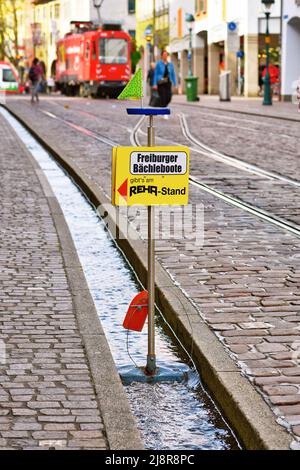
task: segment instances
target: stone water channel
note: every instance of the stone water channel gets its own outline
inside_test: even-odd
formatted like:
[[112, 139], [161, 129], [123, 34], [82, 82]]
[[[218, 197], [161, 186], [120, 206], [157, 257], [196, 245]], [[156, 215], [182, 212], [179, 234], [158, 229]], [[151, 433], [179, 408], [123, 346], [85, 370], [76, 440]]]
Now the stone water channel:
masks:
[[[122, 327], [123, 320], [129, 304], [133, 297], [143, 289], [126, 259], [115, 244], [95, 209], [65, 172], [32, 136], [25, 130], [23, 126], [4, 109], [0, 107], [0, 111], [15, 130], [19, 137], [38, 163], [49, 182], [62, 209], [71, 233], [100, 319], [110, 346], [117, 368], [135, 364], [144, 366], [147, 350], [147, 327], [142, 334], [125, 331]], [[156, 314], [156, 335], [157, 353], [159, 361], [172, 366], [184, 363], [189, 366], [188, 379], [181, 383], [134, 383], [125, 386], [129, 401], [144, 440], [145, 448], [156, 450], [231, 450], [240, 448], [238, 441], [204, 388], [192, 360], [173, 335], [159, 312]]]

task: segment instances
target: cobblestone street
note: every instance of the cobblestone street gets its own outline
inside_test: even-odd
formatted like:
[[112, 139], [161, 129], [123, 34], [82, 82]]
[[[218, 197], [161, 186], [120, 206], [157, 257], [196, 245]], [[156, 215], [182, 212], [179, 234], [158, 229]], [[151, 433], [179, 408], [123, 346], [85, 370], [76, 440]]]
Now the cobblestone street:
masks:
[[[83, 323], [78, 324], [78, 307], [74, 303], [74, 296], [67, 275], [60, 237], [67, 232], [54, 196], [43, 179], [42, 173], [27, 152], [3, 117], [0, 115], [0, 138], [2, 150], [0, 161], [0, 197], [1, 217], [0, 240], [0, 347], [0, 449], [62, 449], [110, 449], [114, 442], [103, 420], [99, 398], [95, 389], [95, 382], [86, 352], [87, 345], [83, 339]], [[105, 391], [106, 395], [117, 394], [122, 384], [114, 384], [114, 391], [108, 387]], [[74, 257], [73, 274], [80, 277], [80, 268]], [[117, 375], [111, 358], [104, 367], [111, 367], [112, 376]], [[110, 415], [111, 427], [121, 417]], [[126, 432], [130, 432], [131, 421], [129, 416]], [[138, 437], [132, 441], [138, 447]], [[96, 328], [93, 335], [99, 334]]]
[[[201, 322], [205, 322], [215, 332], [228, 354], [234, 359], [243, 375], [247, 377], [272, 410], [278, 422], [291, 433], [290, 442], [300, 437], [300, 370], [298, 360], [300, 336], [299, 329], [300, 279], [299, 237], [200, 190], [190, 186], [190, 204], [204, 204], [205, 218], [204, 247], [200, 247], [186, 240], [158, 240], [156, 247], [157, 260], [198, 308], [198, 314], [190, 318], [191, 336], [196, 335]], [[254, 116], [236, 115], [211, 109], [199, 111], [194, 107], [184, 107], [191, 133], [213, 149], [294, 181], [276, 181], [215, 160], [192, 150], [191, 175], [212, 187], [270, 213], [298, 227], [300, 210], [299, 189], [296, 185], [299, 179], [297, 123]], [[125, 118], [124, 106], [115, 102], [74, 99], [45, 99], [39, 106], [31, 107], [25, 100], [11, 101], [8, 106], [57, 153], [107, 195], [111, 193], [111, 148], [102, 139], [110, 139], [121, 145], [130, 145], [130, 133], [137, 122], [134, 118]], [[175, 104], [170, 120], [157, 120], [158, 136], [169, 142], [187, 144], [177, 114], [184, 111]], [[67, 289], [61, 290], [65, 284], [60, 283], [59, 302], [55, 296], [55, 307], [59, 308], [68, 294]], [[257, 131], [262, 126], [268, 136], [263, 146], [257, 139]], [[139, 140], [145, 143], [145, 136], [139, 133]], [[158, 145], [166, 145], [166, 141], [157, 140]], [[141, 224], [146, 226], [146, 213]], [[50, 355], [50, 364], [57, 360]], [[116, 115], [124, 117], [116, 122]], [[9, 275], [4, 273], [9, 286]], [[44, 291], [38, 291], [40, 295], [46, 295]], [[87, 137], [86, 132], [95, 133]], [[92, 135], [100, 136], [97, 141]], [[38, 284], [33, 287], [46, 287]]]

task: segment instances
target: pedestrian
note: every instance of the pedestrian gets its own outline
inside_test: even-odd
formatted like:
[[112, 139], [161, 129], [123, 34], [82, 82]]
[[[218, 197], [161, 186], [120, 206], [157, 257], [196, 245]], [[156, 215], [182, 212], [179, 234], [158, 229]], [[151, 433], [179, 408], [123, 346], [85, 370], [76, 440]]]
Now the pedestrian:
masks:
[[32, 93], [31, 98], [31, 102], [34, 103], [34, 97], [38, 103], [39, 98], [38, 94], [39, 88], [44, 78], [44, 75], [42, 67], [40, 66], [39, 59], [35, 58], [32, 63], [32, 65], [29, 71], [29, 79], [31, 83], [31, 89]]
[[54, 91], [55, 87], [55, 81], [53, 77], [51, 75], [47, 80], [47, 84], [48, 94], [50, 94], [50, 96], [53, 91]]
[[263, 74], [265, 67], [264, 65], [260, 65], [259, 68], [259, 95], [262, 96], [263, 92], [264, 81], [263, 78]]
[[157, 90], [154, 90], [154, 84], [155, 66], [157, 65], [153, 61], [150, 65], [150, 69], [149, 69], [147, 77], [147, 81], [149, 85], [151, 93], [149, 106], [154, 107], [160, 107], [160, 98]]
[[298, 105], [299, 113], [300, 111], [300, 78], [299, 78], [296, 90], [297, 94], [297, 99], [299, 103]]
[[176, 78], [174, 66], [170, 60], [168, 52], [164, 50], [161, 55], [161, 59], [156, 65], [154, 73], [153, 90], [157, 90], [160, 98], [161, 107], [167, 107], [171, 101], [172, 97], [172, 85], [176, 87]]
[[154, 82], [155, 66], [156, 66], [155, 62], [152, 62], [150, 65], [150, 69], [149, 69], [147, 77], [147, 81], [150, 87], [152, 88], [154, 86]]
[[[277, 94], [279, 93], [279, 78], [280, 74], [279, 67], [273, 64], [270, 64], [268, 68], [272, 93]], [[263, 71], [262, 76], [265, 85], [265, 83], [267, 72], [267, 67], [265, 67]]]

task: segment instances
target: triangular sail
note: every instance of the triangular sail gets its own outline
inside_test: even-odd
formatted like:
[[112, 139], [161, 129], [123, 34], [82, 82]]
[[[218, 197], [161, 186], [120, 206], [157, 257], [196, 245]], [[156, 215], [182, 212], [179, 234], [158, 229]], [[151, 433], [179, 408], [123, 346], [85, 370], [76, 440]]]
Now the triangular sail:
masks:
[[133, 77], [118, 97], [119, 100], [125, 100], [129, 99], [138, 100], [142, 98], [143, 96], [143, 89], [142, 74], [142, 70], [143, 69], [139, 68]]

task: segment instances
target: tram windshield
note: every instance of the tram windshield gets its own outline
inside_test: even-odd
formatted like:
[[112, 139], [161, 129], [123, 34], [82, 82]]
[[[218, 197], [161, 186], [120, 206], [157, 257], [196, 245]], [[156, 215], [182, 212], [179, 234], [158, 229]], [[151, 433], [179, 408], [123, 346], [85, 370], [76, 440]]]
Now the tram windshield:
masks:
[[105, 64], [126, 64], [128, 61], [128, 43], [125, 39], [111, 38], [105, 39], [107, 38], [101, 38], [99, 41], [100, 59], [100, 63]]
[[3, 82], [16, 82], [16, 79], [12, 71], [13, 70], [7, 69], [3, 69], [2, 73], [3, 75], [3, 79], [2, 77]]

